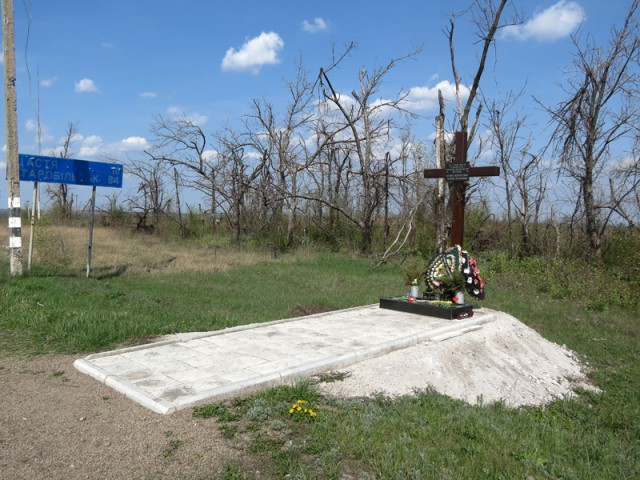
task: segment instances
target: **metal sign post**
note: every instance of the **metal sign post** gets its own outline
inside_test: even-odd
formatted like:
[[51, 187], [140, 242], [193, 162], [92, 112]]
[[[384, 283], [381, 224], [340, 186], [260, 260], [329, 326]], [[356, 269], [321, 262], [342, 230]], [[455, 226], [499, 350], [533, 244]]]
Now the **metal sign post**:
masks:
[[[88, 278], [91, 272], [95, 211], [96, 187], [100, 186], [116, 188], [121, 188], [123, 181], [123, 165], [117, 164], [35, 155], [19, 154], [19, 175], [21, 181], [71, 184], [92, 186], [92, 190], [89, 231], [87, 269], [86, 274]], [[31, 244], [30, 250], [29, 269], [31, 264]]]
[[33, 198], [32, 204], [32, 208], [30, 218], [30, 235], [29, 239], [28, 262], [28, 270], [31, 271], [32, 262], [34, 239], [35, 233], [36, 213], [36, 209], [38, 186], [38, 182], [34, 182], [32, 199]]
[[87, 268], [86, 273], [87, 279], [90, 275], [92, 258], [93, 236], [94, 225], [95, 211], [96, 186], [92, 186], [91, 208], [90, 213], [89, 232], [88, 251]]

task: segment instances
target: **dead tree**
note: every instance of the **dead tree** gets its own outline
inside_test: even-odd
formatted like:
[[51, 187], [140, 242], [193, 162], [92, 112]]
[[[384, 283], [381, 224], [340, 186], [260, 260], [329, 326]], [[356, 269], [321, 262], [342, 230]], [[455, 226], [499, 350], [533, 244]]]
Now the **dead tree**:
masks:
[[[466, 87], [456, 61], [455, 50], [455, 31], [456, 21], [461, 15], [452, 13], [449, 26], [445, 31], [449, 45], [450, 60], [456, 95], [456, 114], [450, 123], [452, 131], [461, 131], [468, 132], [467, 146], [471, 146], [476, 135], [476, 130], [482, 111], [482, 103], [478, 101], [481, 80], [484, 73], [490, 50], [494, 43], [496, 35], [499, 29], [516, 22], [515, 18], [506, 22], [502, 19], [506, 8], [512, 0], [474, 0], [472, 4], [462, 15], [471, 15], [481, 47], [478, 63], [470, 86]], [[441, 179], [434, 203], [434, 209], [437, 216], [436, 247], [439, 252], [443, 251], [446, 247], [450, 227], [444, 219], [451, 218], [450, 211], [451, 206], [445, 203], [447, 186]], [[445, 144], [444, 120], [445, 110], [442, 95], [439, 94], [440, 112], [436, 124], [438, 144], [436, 148], [438, 161], [438, 168], [444, 168], [444, 164], [448, 159], [452, 145]], [[473, 118], [470, 119], [473, 108], [476, 108]]]
[[640, 0], [634, 0], [630, 5], [621, 28], [612, 28], [611, 38], [606, 46], [595, 45], [589, 37], [583, 44], [577, 36], [572, 37], [577, 54], [571, 69], [576, 72], [567, 82], [565, 90], [569, 98], [556, 106], [546, 108], [555, 126], [552, 140], [559, 158], [559, 172], [577, 183], [580, 194], [580, 201], [584, 214], [584, 229], [591, 255], [597, 258], [601, 256], [603, 236], [608, 225], [621, 200], [631, 195], [637, 187], [637, 183], [616, 180], [622, 191], [614, 189], [615, 195], [608, 195], [607, 168], [614, 160], [613, 152], [626, 140], [636, 135], [639, 118], [638, 99], [640, 80], [637, 67], [640, 57], [640, 39], [638, 35], [638, 20], [636, 16]]
[[[67, 184], [61, 183], [51, 187], [51, 184], [47, 184], [46, 191], [48, 195], [54, 202], [54, 207], [60, 217], [66, 219], [70, 218], [73, 208], [73, 195], [71, 195]], [[70, 158], [72, 154], [70, 147], [77, 134], [77, 125], [70, 122], [67, 127], [67, 131], [65, 135], [63, 145], [59, 151], [54, 155], [60, 158]]]
[[543, 155], [531, 153], [531, 138], [525, 132], [527, 116], [512, 113], [521, 94], [508, 93], [502, 100], [486, 102], [487, 118], [485, 125], [489, 135], [486, 141], [494, 153], [495, 162], [501, 167], [504, 196], [504, 204], [507, 220], [507, 231], [510, 255], [514, 257], [518, 250], [514, 233], [514, 227], [517, 223], [520, 229], [520, 243], [522, 254], [529, 255], [535, 252], [530, 229], [531, 225], [536, 225], [546, 194], [546, 184], [549, 171], [542, 164]]
[[[217, 148], [220, 173], [220, 188], [218, 192], [223, 199], [220, 206], [233, 232], [235, 243], [240, 244], [244, 227], [245, 207], [248, 194], [255, 186], [255, 181], [263, 173], [268, 160], [267, 156], [258, 152], [248, 152], [252, 145], [243, 135], [228, 127], [216, 134]], [[259, 153], [251, 156], [250, 153]]]
[[161, 163], [152, 163], [141, 160], [129, 160], [125, 165], [125, 171], [130, 175], [138, 180], [138, 187], [135, 195], [130, 195], [127, 201], [129, 208], [136, 216], [136, 230], [151, 233], [157, 232], [160, 226], [161, 218], [168, 215], [171, 204], [171, 199], [167, 197], [165, 181], [168, 177], [167, 166]]
[[219, 188], [217, 156], [213, 152], [207, 151], [207, 137], [201, 128], [192, 120], [186, 117], [179, 117], [171, 120], [158, 116], [150, 128], [156, 137], [153, 146], [145, 152], [154, 163], [162, 164], [161, 172], [166, 168], [172, 167], [177, 169], [184, 184], [208, 197], [210, 207], [209, 212], [211, 219], [211, 231], [215, 229], [217, 209], [219, 205], [218, 194]]
[[374, 96], [380, 87], [385, 76], [401, 61], [416, 55], [417, 51], [407, 56], [389, 61], [386, 66], [370, 71], [363, 67], [359, 74], [359, 85], [357, 91], [353, 90], [350, 96], [338, 93], [334, 88], [326, 71], [321, 68], [320, 79], [324, 100], [332, 107], [334, 115], [333, 128], [348, 131], [349, 135], [340, 140], [352, 145], [352, 168], [348, 171], [359, 182], [357, 195], [360, 200], [353, 214], [336, 205], [328, 204], [326, 199], [321, 200], [331, 208], [336, 210], [349, 220], [357, 225], [360, 233], [360, 248], [362, 252], [369, 252], [373, 241], [373, 227], [377, 219], [376, 212], [382, 201], [381, 180], [384, 176], [385, 169], [381, 144], [390, 137], [393, 122], [390, 113], [383, 112], [407, 113], [402, 107], [406, 94], [401, 92], [394, 100], [378, 101]]
[[[254, 100], [251, 114], [246, 125], [248, 143], [266, 159], [264, 171], [265, 177], [271, 181], [263, 186], [263, 190], [270, 191], [268, 195], [264, 195], [265, 208], [270, 203], [273, 207], [273, 219], [279, 224], [284, 214], [286, 214], [286, 222], [285, 245], [293, 246], [297, 220], [300, 184], [302, 180], [301, 176], [317, 158], [319, 152], [311, 150], [305, 143], [312, 130], [313, 106], [312, 85], [308, 81], [301, 63], [297, 64], [295, 80], [286, 84], [289, 94], [289, 100], [283, 112], [279, 113], [270, 102], [263, 100]], [[323, 142], [318, 148], [325, 147]]]

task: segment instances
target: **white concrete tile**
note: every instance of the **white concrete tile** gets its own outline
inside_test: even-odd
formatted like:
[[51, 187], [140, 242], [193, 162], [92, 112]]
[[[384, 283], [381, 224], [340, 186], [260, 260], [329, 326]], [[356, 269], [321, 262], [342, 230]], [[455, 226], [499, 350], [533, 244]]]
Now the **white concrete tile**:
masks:
[[228, 372], [222, 372], [217, 375], [220, 378], [229, 382], [241, 382], [253, 378], [258, 377], [261, 375], [252, 369], [245, 369]]
[[302, 371], [321, 370], [323, 366], [339, 365], [343, 366], [393, 350], [424, 338], [469, 327], [467, 323], [458, 323], [381, 309], [373, 306], [306, 317], [299, 320], [254, 326], [186, 341], [103, 353], [77, 361], [78, 369], [121, 391], [142, 405], [160, 413], [166, 414], [204, 400], [207, 395], [228, 395], [235, 390], [251, 387], [252, 383], [264, 385], [267, 380], [274, 384]]
[[173, 373], [166, 375], [178, 382], [186, 384], [192, 384], [199, 381], [212, 377], [213, 375], [211, 371], [201, 369], [197, 368], [191, 368], [191, 369]]

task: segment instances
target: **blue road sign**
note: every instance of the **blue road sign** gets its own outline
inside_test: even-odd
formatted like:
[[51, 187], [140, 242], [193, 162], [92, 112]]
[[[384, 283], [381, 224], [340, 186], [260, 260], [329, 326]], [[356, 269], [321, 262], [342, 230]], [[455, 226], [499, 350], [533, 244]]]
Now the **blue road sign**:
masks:
[[122, 188], [123, 176], [123, 165], [117, 164], [62, 158], [34, 155], [19, 154], [19, 177], [21, 181], [49, 183], [58, 183], [119, 188]]

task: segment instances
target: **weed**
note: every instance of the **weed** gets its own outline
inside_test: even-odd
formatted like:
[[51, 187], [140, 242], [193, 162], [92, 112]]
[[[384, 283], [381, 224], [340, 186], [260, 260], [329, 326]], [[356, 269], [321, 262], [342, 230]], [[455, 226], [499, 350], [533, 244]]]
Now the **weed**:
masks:
[[256, 432], [261, 430], [262, 428], [262, 424], [257, 422], [252, 422], [248, 424], [245, 429], [244, 432]]
[[223, 437], [227, 439], [229, 439], [234, 438], [238, 431], [238, 426], [234, 424], [223, 424], [218, 429]]
[[173, 435], [173, 431], [170, 430], [163, 432], [166, 439], [168, 439], [168, 447], [164, 450], [162, 455], [166, 459], [170, 458], [185, 442], [181, 440], [170, 438], [174, 436]]
[[253, 453], [269, 452], [280, 449], [283, 443], [283, 440], [275, 438], [270, 437], [259, 432], [252, 440], [249, 445], [249, 451]]
[[53, 377], [58, 378], [63, 382], [68, 382], [71, 380], [66, 376], [64, 371], [53, 371], [52, 374]]
[[269, 428], [272, 430], [279, 431], [284, 431], [287, 429], [287, 425], [284, 421], [277, 419], [279, 420], [274, 420], [269, 424]]
[[308, 401], [300, 399], [293, 403], [289, 408], [289, 414], [295, 419], [299, 419], [303, 418], [308, 419], [315, 419], [317, 416], [317, 408], [315, 409]]
[[351, 373], [347, 371], [339, 372], [341, 371], [330, 371], [332, 372], [323, 373], [316, 376], [315, 378], [318, 383], [331, 383], [339, 381], [343, 381], [346, 378], [350, 377]]
[[248, 479], [244, 475], [234, 468], [230, 466], [225, 466], [225, 468], [223, 472], [222, 473], [222, 480], [244, 480]]
[[271, 409], [265, 400], [259, 398], [254, 400], [252, 407], [248, 410], [246, 414], [249, 419], [256, 422], [261, 422], [267, 420], [271, 414]]
[[217, 415], [222, 412], [226, 412], [227, 408], [224, 404], [211, 404], [203, 406], [194, 408], [192, 414], [194, 417], [203, 418], [210, 418]]
[[163, 456], [166, 460], [167, 459], [173, 456], [174, 454], [185, 442], [181, 440], [173, 439], [168, 442], [169, 443], [168, 447], [163, 451]]
[[192, 414], [194, 417], [205, 418], [209, 418], [213, 416], [217, 417], [218, 421], [223, 422], [231, 422], [239, 420], [241, 417], [240, 413], [232, 411], [224, 404], [213, 404], [200, 407], [194, 407]]

